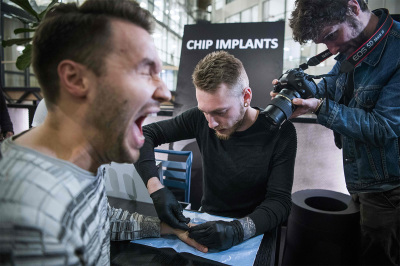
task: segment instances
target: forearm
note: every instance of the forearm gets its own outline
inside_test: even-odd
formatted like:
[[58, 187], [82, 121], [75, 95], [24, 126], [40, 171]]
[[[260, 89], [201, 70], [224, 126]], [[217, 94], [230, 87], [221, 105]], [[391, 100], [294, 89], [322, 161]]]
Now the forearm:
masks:
[[[329, 84], [329, 88], [333, 87], [336, 92], [335, 98], [330, 97], [330, 101], [325, 101], [321, 108], [317, 119], [318, 123], [329, 128], [342, 135], [355, 140], [375, 146], [384, 146], [400, 136], [400, 107], [397, 100], [400, 96], [400, 71], [397, 63], [396, 68], [389, 67], [389, 68], [382, 66], [381, 72], [377, 69], [361, 68], [355, 72], [354, 91], [353, 96], [347, 105], [339, 104], [345, 85], [345, 80], [342, 75], [337, 84]], [[378, 73], [383, 74], [378, 77], [374, 74], [370, 78], [368, 73]]]
[[1, 132], [5, 133], [6, 132], [13, 132], [13, 125], [10, 118], [5, 100], [3, 93], [0, 90], [0, 126]]
[[158, 177], [151, 177], [147, 183], [147, 187], [149, 194], [151, 194], [156, 191], [164, 187], [161, 183]]
[[121, 209], [117, 209], [110, 206], [108, 206], [108, 215], [110, 222], [111, 240], [115, 241], [126, 240], [131, 240], [152, 237], [160, 237], [161, 230], [160, 229], [160, 220], [156, 217], [145, 216], [137, 213], [130, 213]]
[[186, 116], [190, 117], [191, 111], [189, 114], [185, 113], [172, 119], [162, 121], [147, 125], [143, 129], [143, 133], [145, 137], [145, 142], [140, 151], [140, 159], [134, 164], [136, 169], [146, 185], [147, 186], [149, 180], [153, 177], [158, 176], [158, 172], [155, 163], [154, 148], [163, 144], [185, 139], [189, 139], [194, 137], [193, 133], [194, 131], [190, 125], [186, 122], [192, 120]]
[[145, 142], [140, 151], [140, 157], [138, 161], [134, 164], [135, 168], [142, 179], [147, 188], [148, 186], [150, 178], [151, 179], [158, 176], [158, 171], [155, 160], [154, 149], [154, 145], [152, 140], [145, 135], [146, 139]]
[[255, 211], [250, 214], [249, 215], [253, 222], [255, 226], [255, 232], [254, 236], [262, 234], [271, 230], [277, 227], [287, 220], [290, 213], [291, 207], [291, 198], [289, 194], [285, 197], [276, 197], [265, 200], [261, 205], [257, 207]]
[[243, 241], [244, 241], [252, 237], [256, 234], [256, 227], [253, 221], [250, 217], [243, 217], [245, 218], [238, 219], [238, 220], [242, 226], [244, 235], [243, 237]]
[[279, 144], [274, 150], [273, 158], [270, 165], [271, 169], [268, 179], [268, 183], [266, 187], [266, 192], [264, 201], [251, 213], [247, 216], [254, 222], [256, 229], [255, 235], [262, 234], [270, 230], [275, 228], [284, 222], [290, 214], [291, 204], [291, 194], [294, 176], [294, 169], [297, 146], [297, 140], [295, 128], [292, 123], [284, 123], [280, 130]]
[[10, 132], [14, 132], [13, 129], [13, 125], [11, 121], [10, 117], [8, 113], [7, 108], [6, 109], [1, 111], [0, 124], [0, 128], [2, 133]]
[[326, 102], [321, 106], [317, 121], [322, 125], [333, 130], [338, 133], [361, 142], [368, 143], [374, 146], [384, 146], [387, 142], [400, 136], [400, 107], [392, 107], [394, 108], [376, 106], [372, 111], [367, 111], [360, 108], [351, 108], [329, 100], [329, 109], [326, 111]]

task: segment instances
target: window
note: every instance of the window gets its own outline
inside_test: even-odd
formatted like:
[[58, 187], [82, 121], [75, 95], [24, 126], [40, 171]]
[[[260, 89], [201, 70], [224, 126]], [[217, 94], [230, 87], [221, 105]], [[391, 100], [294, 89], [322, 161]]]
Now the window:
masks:
[[240, 13], [239, 13], [237, 14], [236, 14], [226, 18], [226, 23], [235, 23], [240, 22]]
[[277, 0], [268, 0], [263, 3], [263, 21], [276, 21], [284, 19], [285, 15], [285, 1]]
[[[19, 55], [21, 55], [24, 48], [24, 46], [18, 46], [14, 45], [12, 46], [4, 48], [4, 61], [3, 59], [4, 71], [4, 87], [25, 87], [25, 72], [20, 70], [16, 67], [15, 63]], [[21, 36], [16, 36], [13, 32], [15, 28], [20, 28], [24, 27], [23, 23], [16, 19], [8, 17], [3, 17], [4, 25], [4, 38], [5, 40], [9, 39], [18, 38]]]
[[163, 22], [164, 16], [164, 1], [162, 0], [155, 0], [154, 2], [154, 6], [153, 15], [158, 21]]
[[256, 5], [252, 7], [245, 10], [241, 12], [241, 22], [255, 22], [259, 21], [258, 16], [258, 5]]
[[216, 10], [221, 9], [224, 5], [224, 0], [215, 0], [215, 8]]
[[[191, 9], [186, 0], [136, 0], [141, 7], [149, 10], [156, 20], [153, 37], [159, 55], [164, 64], [178, 68], [180, 60], [181, 43], [185, 24], [194, 24], [195, 21], [192, 15], [188, 13], [186, 9]], [[32, 86], [37, 87], [38, 83], [31, 68], [25, 71], [21, 71], [16, 68], [15, 63], [17, 57], [21, 54], [23, 47], [12, 46], [4, 49], [4, 55], [0, 54], [2, 58], [2, 75], [0, 79], [3, 85], [10, 87], [23, 87]], [[3, 18], [2, 25], [5, 39], [20, 37], [13, 34], [15, 28], [23, 27], [23, 23], [17, 19], [5, 16], [2, 14]], [[36, 4], [39, 11], [45, 8], [52, 0], [33, 0], [29, 2], [33, 5]], [[76, 2], [81, 5], [85, 0], [58, 0], [61, 2]], [[15, 6], [10, 0], [0, 0], [4, 4]], [[221, 0], [222, 4], [225, 3]]]

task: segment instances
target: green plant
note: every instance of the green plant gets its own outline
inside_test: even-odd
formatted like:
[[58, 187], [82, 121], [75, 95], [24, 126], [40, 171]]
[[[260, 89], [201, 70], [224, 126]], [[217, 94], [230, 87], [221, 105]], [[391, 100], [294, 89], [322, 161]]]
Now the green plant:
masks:
[[[29, 2], [28, 0], [9, 0], [24, 10], [33, 17], [33, 22], [29, 24], [29, 28], [18, 28], [14, 30], [14, 35], [29, 33], [34, 32], [41, 21], [44, 17], [47, 12], [52, 6], [58, 2], [58, 0], [52, 0], [48, 6], [40, 13], [36, 12]], [[31, 63], [31, 58], [32, 44], [31, 46], [32, 37], [27, 38], [23, 38], [4, 40], [2, 42], [2, 46], [6, 47], [14, 45], [26, 45], [21, 55], [17, 58], [16, 63], [16, 67], [21, 70], [23, 70], [29, 67]]]

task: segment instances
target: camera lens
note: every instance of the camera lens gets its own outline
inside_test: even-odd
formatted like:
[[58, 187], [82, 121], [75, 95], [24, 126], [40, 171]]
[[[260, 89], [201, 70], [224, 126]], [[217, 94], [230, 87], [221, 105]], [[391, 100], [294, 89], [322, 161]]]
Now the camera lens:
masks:
[[264, 114], [271, 123], [277, 126], [280, 125], [291, 116], [294, 110], [294, 107], [291, 101], [295, 98], [299, 97], [296, 92], [288, 89], [283, 89], [271, 102], [261, 113]]

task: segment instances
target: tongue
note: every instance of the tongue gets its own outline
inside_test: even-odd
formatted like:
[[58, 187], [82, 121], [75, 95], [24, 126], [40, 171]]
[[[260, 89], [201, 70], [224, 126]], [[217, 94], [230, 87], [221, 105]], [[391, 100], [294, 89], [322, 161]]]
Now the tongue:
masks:
[[135, 123], [133, 126], [133, 138], [136, 148], [141, 148], [144, 143], [145, 138], [144, 137], [142, 131], [141, 124]]
[[143, 117], [138, 118], [135, 122], [139, 129], [141, 133], [143, 133], [142, 130], [142, 126], [143, 122], [146, 118], [146, 116], [141, 116]]

